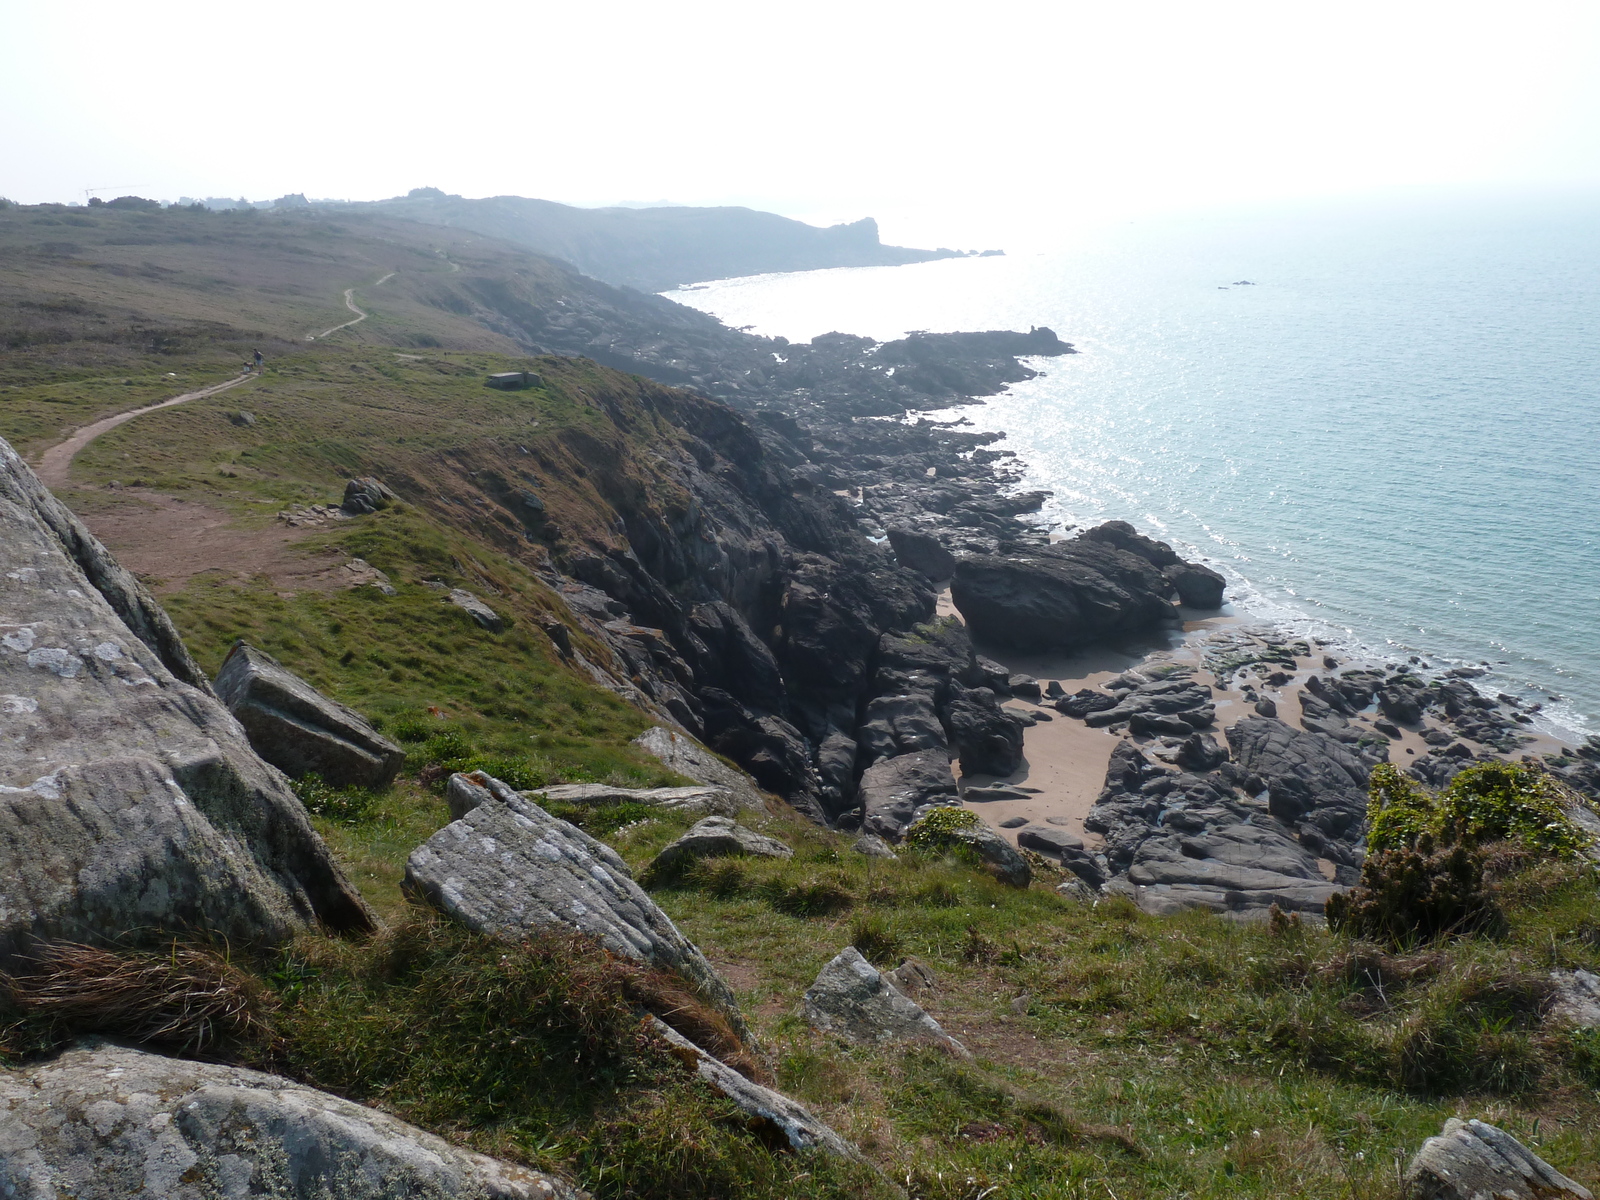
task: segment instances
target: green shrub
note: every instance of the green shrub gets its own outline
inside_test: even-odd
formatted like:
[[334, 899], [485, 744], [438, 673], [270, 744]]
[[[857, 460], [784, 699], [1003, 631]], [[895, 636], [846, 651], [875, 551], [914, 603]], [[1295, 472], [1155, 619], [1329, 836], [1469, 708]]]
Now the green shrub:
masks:
[[920, 850], [938, 850], [947, 848], [956, 842], [951, 835], [960, 830], [976, 828], [982, 823], [977, 814], [969, 810], [953, 806], [934, 808], [917, 821], [907, 830], [904, 840], [907, 845]]
[[308, 812], [319, 817], [345, 824], [355, 824], [369, 816], [378, 798], [377, 792], [358, 786], [335, 787], [327, 783], [316, 773], [308, 773], [290, 784]]
[[1328, 897], [1326, 916], [1332, 929], [1399, 947], [1434, 938], [1504, 930], [1506, 918], [1484, 879], [1484, 859], [1482, 851], [1459, 845], [1436, 851], [1425, 834], [1420, 847], [1369, 851], [1359, 887]]

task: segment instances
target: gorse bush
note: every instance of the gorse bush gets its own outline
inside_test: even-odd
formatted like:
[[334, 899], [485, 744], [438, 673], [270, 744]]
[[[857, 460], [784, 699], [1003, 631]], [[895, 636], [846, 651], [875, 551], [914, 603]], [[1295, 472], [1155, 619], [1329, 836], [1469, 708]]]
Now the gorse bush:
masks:
[[982, 822], [977, 815], [969, 810], [953, 806], [936, 808], [928, 812], [908, 829], [904, 839], [907, 845], [920, 850], [937, 850], [949, 847], [956, 842], [955, 834], [959, 831], [977, 828]]
[[1370, 785], [1368, 851], [1359, 888], [1330, 897], [1326, 911], [1332, 928], [1395, 945], [1434, 938], [1504, 931], [1505, 919], [1491, 874], [1511, 874], [1530, 859], [1569, 859], [1594, 842], [1566, 813], [1575, 799], [1543, 771], [1518, 764], [1494, 762], [1466, 768], [1437, 795], [1405, 777], [1390, 763], [1374, 768]]

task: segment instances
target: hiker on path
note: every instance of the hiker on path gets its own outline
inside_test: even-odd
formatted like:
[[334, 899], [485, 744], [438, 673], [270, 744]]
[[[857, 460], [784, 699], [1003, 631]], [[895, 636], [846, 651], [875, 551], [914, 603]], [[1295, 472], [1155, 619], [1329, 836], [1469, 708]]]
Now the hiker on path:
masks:
[[261, 369], [263, 361], [263, 356], [259, 349], [254, 349], [254, 364], [257, 374]]

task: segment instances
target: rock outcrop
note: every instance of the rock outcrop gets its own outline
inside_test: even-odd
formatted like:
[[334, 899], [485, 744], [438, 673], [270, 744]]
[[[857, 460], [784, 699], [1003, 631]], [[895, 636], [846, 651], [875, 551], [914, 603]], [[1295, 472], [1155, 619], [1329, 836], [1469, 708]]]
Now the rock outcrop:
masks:
[[1064, 543], [993, 555], [973, 555], [958, 562], [950, 594], [976, 640], [1026, 651], [1076, 647], [1148, 630], [1175, 617], [1173, 602], [1180, 597], [1179, 580], [1190, 602], [1221, 602], [1220, 578], [1201, 565], [1183, 563], [1168, 546], [1140, 536], [1125, 522], [1109, 522]]
[[863, 831], [891, 842], [898, 841], [907, 827], [927, 808], [957, 802], [957, 788], [948, 756], [943, 750], [928, 750], [882, 760], [867, 770], [859, 784]]
[[0, 1073], [0, 1195], [22, 1197], [71, 1196], [81, 1200], [122, 1200], [133, 1195], [175, 1200], [239, 1200], [267, 1196], [296, 1200], [387, 1200], [399, 1196], [435, 1197], [441, 1200], [581, 1200], [586, 1194], [555, 1177], [464, 1150], [387, 1114], [275, 1076], [238, 1067], [174, 1059], [92, 1039], [42, 1064]]
[[804, 1107], [790, 1098], [748, 1079], [677, 1032], [658, 1018], [650, 1018], [655, 1033], [669, 1043], [683, 1060], [692, 1067], [699, 1078], [725, 1096], [754, 1123], [775, 1128], [782, 1136], [791, 1150], [798, 1152], [817, 1150], [842, 1158], [861, 1160], [858, 1150]]
[[956, 569], [956, 559], [934, 534], [903, 527], [894, 527], [887, 531], [888, 540], [897, 557], [902, 564], [937, 582], [951, 579]]
[[373, 917], [331, 857], [284, 778], [252, 750], [242, 730], [214, 695], [157, 603], [43, 486], [9, 446], [0, 441], [0, 802], [0, 960], [36, 935], [97, 943], [130, 933], [199, 930], [245, 945], [278, 940], [319, 922], [334, 930], [372, 929]]
[[645, 877], [654, 879], [669, 878], [682, 872], [695, 862], [706, 858], [741, 857], [792, 858], [793, 850], [783, 842], [738, 825], [733, 819], [722, 816], [711, 816], [701, 820], [656, 855], [645, 869]]
[[1484, 1121], [1449, 1119], [1438, 1136], [1426, 1140], [1409, 1165], [1403, 1178], [1408, 1196], [1414, 1200], [1594, 1200], [1591, 1191], [1562, 1174], [1509, 1135]]
[[432, 837], [408, 857], [404, 880], [406, 891], [428, 901], [473, 930], [516, 941], [532, 932], [549, 928], [568, 929], [593, 936], [612, 953], [676, 972], [729, 1021], [741, 1040], [750, 1043], [750, 1033], [731, 990], [697, 949], [634, 881], [626, 864], [613, 850], [567, 822], [556, 819], [497, 779], [477, 773], [464, 779], [490, 795]]
[[404, 762], [405, 751], [379, 733], [358, 713], [329, 699], [264, 652], [240, 641], [231, 649], [213, 685], [217, 695], [243, 727], [252, 747], [267, 761], [294, 778], [313, 771], [331, 785], [376, 788], [388, 785]]
[[877, 1045], [908, 1041], [929, 1041], [967, 1058], [966, 1048], [866, 960], [854, 946], [846, 948], [823, 968], [803, 997], [805, 1015], [812, 1026], [858, 1044]]
[[397, 499], [394, 493], [375, 477], [360, 477], [348, 480], [340, 508], [346, 514], [352, 516], [369, 514], [387, 507]]
[[499, 633], [504, 631], [504, 621], [492, 608], [472, 593], [464, 589], [452, 589], [446, 597], [447, 602], [462, 610], [480, 626], [490, 632]]
[[763, 794], [747, 774], [730, 766], [683, 733], [660, 726], [653, 726], [633, 742], [680, 775], [725, 792], [730, 795], [739, 807], [765, 811], [766, 805]]

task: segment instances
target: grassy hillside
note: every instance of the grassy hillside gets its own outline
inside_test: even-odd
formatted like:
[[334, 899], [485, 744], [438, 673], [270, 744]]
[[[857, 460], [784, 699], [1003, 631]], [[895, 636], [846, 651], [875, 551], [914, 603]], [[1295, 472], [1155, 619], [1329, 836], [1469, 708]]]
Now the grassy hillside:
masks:
[[[1291, 924], [1240, 926], [1203, 914], [1154, 919], [1115, 899], [1089, 905], [1057, 895], [1047, 870], [1023, 893], [1001, 887], [965, 860], [933, 851], [874, 861], [780, 807], [757, 825], [796, 848], [792, 862], [721, 862], [654, 889], [658, 901], [730, 979], [769, 1053], [772, 1078], [861, 1145], [873, 1168], [847, 1168], [771, 1151], [751, 1128], [639, 1034], [630, 969], [556, 938], [517, 948], [478, 940], [409, 905], [398, 889], [406, 854], [448, 819], [437, 787], [443, 771], [482, 765], [520, 785], [571, 778], [657, 783], [671, 778], [628, 743], [650, 720], [567, 662], [543, 629], [565, 611], [546, 569], [565, 546], [619, 544], [618, 515], [645, 502], [666, 511], [682, 501], [658, 455], [685, 440], [662, 388], [582, 360], [520, 357], [479, 322], [426, 299], [453, 296], [474, 242], [392, 243], [356, 231], [304, 255], [311, 234], [239, 214], [80, 214], [23, 210], [0, 265], [15, 343], [0, 368], [0, 434], [36, 452], [69, 427], [219, 377], [254, 340], [250, 312], [276, 337], [264, 379], [122, 425], [80, 455], [63, 497], [157, 588], [200, 662], [213, 671], [235, 637], [246, 636], [401, 740], [410, 755], [401, 781], [380, 795], [300, 784], [322, 831], [391, 927], [366, 945], [309, 937], [251, 969], [269, 1034], [230, 1053], [385, 1107], [483, 1150], [567, 1171], [601, 1197], [1051, 1197], [1386, 1197], [1398, 1195], [1397, 1168], [1451, 1114], [1500, 1123], [1589, 1187], [1600, 1183], [1600, 1040], [1543, 1027], [1550, 969], [1600, 969], [1600, 904], [1592, 871], [1555, 863], [1525, 864], [1497, 884], [1508, 922], [1496, 934], [1394, 949]], [[808, 1028], [799, 1001], [820, 967], [848, 943], [888, 966], [915, 955], [938, 980], [917, 998], [975, 1054], [970, 1062], [924, 1048], [859, 1049]], [[642, 868], [688, 821], [622, 807], [565, 811]], [[291, 527], [276, 514], [336, 500], [352, 474], [377, 474], [402, 501], [370, 516]], [[301, 335], [337, 322], [342, 289], [398, 269], [394, 280], [356, 293], [373, 318], [324, 343]], [[0, 1054], [19, 1057], [75, 1030], [5, 1014]], [[472, 589], [508, 621], [490, 634], [442, 599], [452, 587]], [[233, 286], [223, 331], [204, 324], [207, 271]], [[490, 370], [536, 369], [545, 386], [511, 394], [483, 387]], [[387, 573], [397, 594], [351, 585], [342, 565], [357, 557]], [[251, 279], [275, 260], [299, 264], [278, 293]], [[164, 260], [182, 281], [141, 266], [159, 243]], [[70, 229], [81, 250], [38, 250]], [[527, 490], [546, 506], [540, 519], [518, 497]]]

